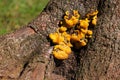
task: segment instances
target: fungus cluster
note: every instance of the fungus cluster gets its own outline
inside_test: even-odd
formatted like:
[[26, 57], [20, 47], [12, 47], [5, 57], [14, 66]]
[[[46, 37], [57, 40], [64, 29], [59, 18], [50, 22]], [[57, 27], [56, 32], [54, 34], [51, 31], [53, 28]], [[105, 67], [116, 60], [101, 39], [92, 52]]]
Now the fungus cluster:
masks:
[[97, 22], [97, 16], [98, 12], [97, 10], [91, 13], [89, 13], [85, 16], [87, 17], [83, 19], [80, 19], [80, 15], [77, 10], [73, 10], [71, 14], [69, 11], [66, 11], [64, 17], [63, 16], [63, 20], [60, 21], [60, 29], [59, 27], [55, 33], [51, 33], [50, 32], [49, 37], [55, 45], [52, 52], [53, 56], [57, 59], [64, 60], [62, 59], [67, 59], [69, 55], [70, 53], [71, 55], [71, 47], [73, 47], [77, 49], [82, 48], [80, 47], [86, 46], [89, 38], [92, 38], [93, 31], [91, 29], [90, 31], [90, 27], [89, 29], [90, 25], [95, 26]]

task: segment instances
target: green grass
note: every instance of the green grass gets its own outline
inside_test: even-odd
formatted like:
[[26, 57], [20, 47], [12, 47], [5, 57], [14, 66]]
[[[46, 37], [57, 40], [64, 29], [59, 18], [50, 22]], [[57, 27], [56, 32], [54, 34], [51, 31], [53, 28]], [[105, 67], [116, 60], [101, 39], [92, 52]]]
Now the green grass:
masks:
[[40, 13], [46, 5], [48, 1], [49, 0], [0, 0], [0, 35], [5, 34], [9, 32], [13, 31], [20, 28], [21, 26], [25, 25], [29, 22], [36, 17], [37, 17], [38, 13], [39, 15]]

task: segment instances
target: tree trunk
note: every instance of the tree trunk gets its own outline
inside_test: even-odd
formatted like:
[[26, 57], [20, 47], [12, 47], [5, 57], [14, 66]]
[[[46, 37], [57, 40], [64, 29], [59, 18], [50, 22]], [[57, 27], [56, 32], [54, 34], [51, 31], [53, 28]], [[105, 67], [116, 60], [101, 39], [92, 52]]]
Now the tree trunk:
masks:
[[[35, 19], [23, 28], [13, 33], [8, 34], [0, 37], [0, 80], [119, 80], [120, 78], [120, 24], [120, 0], [67, 0], [51, 0], [41, 14]], [[55, 31], [58, 26], [59, 21], [61, 20], [63, 15], [66, 10], [70, 11], [74, 9], [80, 11], [81, 17], [85, 17], [83, 16], [90, 11], [94, 11], [97, 10], [99, 11], [98, 18], [98, 23], [94, 30], [94, 34], [92, 39], [90, 40], [88, 45], [85, 47], [77, 51], [73, 50], [72, 54], [69, 57], [69, 59], [61, 61], [54, 59], [51, 53], [53, 48], [48, 37], [48, 34]]]

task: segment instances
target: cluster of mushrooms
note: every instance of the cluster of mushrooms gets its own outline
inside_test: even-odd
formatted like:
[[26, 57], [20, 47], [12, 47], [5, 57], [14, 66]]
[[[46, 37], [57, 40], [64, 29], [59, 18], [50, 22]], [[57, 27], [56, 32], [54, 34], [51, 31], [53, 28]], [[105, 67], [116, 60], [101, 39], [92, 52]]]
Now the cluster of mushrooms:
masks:
[[97, 16], [98, 12], [97, 10], [93, 12], [87, 14], [84, 19], [80, 19], [80, 15], [78, 11], [79, 10], [74, 10], [70, 13], [69, 11], [66, 11], [64, 17], [63, 16], [63, 20], [60, 21], [60, 26], [57, 30], [56, 32], [52, 33], [49, 34], [49, 38], [51, 39], [52, 43], [54, 43], [55, 44], [52, 52], [53, 55], [56, 59], [63, 60], [68, 58], [72, 51], [71, 48], [73, 47], [77, 49], [78, 49], [82, 47], [87, 45], [88, 41], [88, 39], [92, 38], [93, 31], [91, 30], [90, 29], [91, 26], [96, 26], [97, 20]]

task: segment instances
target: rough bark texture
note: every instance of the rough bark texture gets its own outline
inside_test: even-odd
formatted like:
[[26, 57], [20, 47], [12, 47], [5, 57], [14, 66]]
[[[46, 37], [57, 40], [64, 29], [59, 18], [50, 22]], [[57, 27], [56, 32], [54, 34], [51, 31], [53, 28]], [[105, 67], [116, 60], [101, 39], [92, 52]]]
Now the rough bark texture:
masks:
[[[120, 78], [120, 24], [120, 0], [67, 0], [51, 0], [46, 7], [42, 13], [35, 19], [26, 26], [23, 28], [13, 33], [8, 34], [0, 37], [0, 80], [119, 80]], [[94, 37], [90, 40], [88, 45], [85, 47], [77, 51], [73, 50], [72, 54], [70, 55], [69, 59], [61, 61], [55, 60], [51, 54], [52, 49], [52, 45], [50, 45], [50, 40], [49, 42], [48, 34], [55, 31], [58, 26], [59, 20], [61, 20], [63, 15], [66, 10], [72, 10], [74, 9], [78, 9], [82, 17], [84, 17], [84, 15], [90, 11], [99, 10], [98, 19], [98, 23], [94, 30]]]

